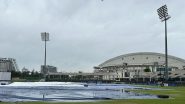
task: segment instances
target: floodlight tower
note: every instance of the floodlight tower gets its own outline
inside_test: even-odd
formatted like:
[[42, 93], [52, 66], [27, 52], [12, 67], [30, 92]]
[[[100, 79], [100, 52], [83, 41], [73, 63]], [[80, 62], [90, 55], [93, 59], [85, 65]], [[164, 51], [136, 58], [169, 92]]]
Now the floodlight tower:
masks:
[[47, 71], [46, 70], [46, 42], [49, 41], [49, 33], [45, 32], [44, 32], [42, 33], [41, 34], [41, 38], [43, 42], [44, 40], [45, 44], [45, 52], [44, 65], [44, 71], [42, 72], [46, 72], [45, 71], [47, 72], [45, 74], [49, 71]]
[[165, 21], [165, 81], [168, 81], [168, 55], [167, 40], [167, 21], [170, 17], [168, 14], [168, 10], [166, 5], [163, 6], [158, 9], [157, 10], [159, 17], [159, 18], [161, 21], [161, 22]]

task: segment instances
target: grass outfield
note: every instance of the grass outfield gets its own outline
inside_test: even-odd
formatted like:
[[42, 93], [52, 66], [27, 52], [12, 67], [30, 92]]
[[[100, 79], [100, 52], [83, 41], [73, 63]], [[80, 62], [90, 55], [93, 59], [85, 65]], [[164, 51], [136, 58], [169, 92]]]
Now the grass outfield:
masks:
[[[185, 87], [161, 87], [159, 88], [166, 89], [171, 89], [169, 90], [158, 90], [156, 91], [152, 90], [134, 90], [135, 92], [149, 94], [156, 94], [156, 95], [160, 94], [165, 95], [169, 95], [170, 97], [170, 99], [131, 99], [115, 100], [100, 101], [94, 102], [83, 102], [73, 103], [75, 102], [69, 103], [63, 102], [59, 103], [47, 102], [23, 102], [7, 103], [1, 102], [0, 104], [185, 104]], [[149, 85], [148, 87], [150, 87]]]

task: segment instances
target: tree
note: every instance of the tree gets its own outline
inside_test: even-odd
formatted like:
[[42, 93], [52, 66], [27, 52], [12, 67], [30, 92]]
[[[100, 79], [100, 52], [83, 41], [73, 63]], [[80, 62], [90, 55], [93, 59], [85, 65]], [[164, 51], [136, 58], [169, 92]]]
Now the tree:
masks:
[[84, 73], [82, 71], [78, 71], [78, 73]]
[[144, 72], [151, 72], [150, 68], [148, 67], [144, 69]]
[[21, 76], [21, 72], [19, 71], [12, 70], [11, 72], [11, 76], [12, 78], [15, 77], [20, 77]]

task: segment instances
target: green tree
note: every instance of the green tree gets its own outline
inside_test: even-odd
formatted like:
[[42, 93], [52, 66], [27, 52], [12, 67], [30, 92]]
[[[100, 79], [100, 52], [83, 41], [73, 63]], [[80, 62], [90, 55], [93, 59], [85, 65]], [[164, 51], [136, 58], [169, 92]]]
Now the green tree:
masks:
[[144, 72], [151, 72], [150, 68], [148, 67], [144, 69]]

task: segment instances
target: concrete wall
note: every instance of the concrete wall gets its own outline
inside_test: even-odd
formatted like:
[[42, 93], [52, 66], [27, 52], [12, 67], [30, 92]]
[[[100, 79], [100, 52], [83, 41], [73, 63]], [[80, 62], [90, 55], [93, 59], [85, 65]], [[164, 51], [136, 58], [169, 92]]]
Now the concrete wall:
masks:
[[0, 81], [10, 81], [11, 79], [11, 72], [0, 72]]

